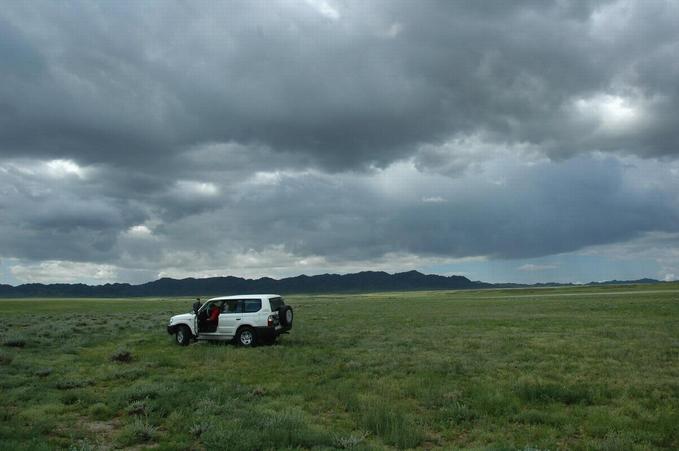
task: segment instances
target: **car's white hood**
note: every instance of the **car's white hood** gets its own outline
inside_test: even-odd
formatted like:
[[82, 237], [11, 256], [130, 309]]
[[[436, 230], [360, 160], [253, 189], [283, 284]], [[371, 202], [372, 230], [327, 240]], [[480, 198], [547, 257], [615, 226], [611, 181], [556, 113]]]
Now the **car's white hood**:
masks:
[[195, 315], [196, 314], [190, 313], [185, 313], [187, 314], [183, 314], [172, 316], [170, 319], [170, 324], [189, 321], [193, 319]]

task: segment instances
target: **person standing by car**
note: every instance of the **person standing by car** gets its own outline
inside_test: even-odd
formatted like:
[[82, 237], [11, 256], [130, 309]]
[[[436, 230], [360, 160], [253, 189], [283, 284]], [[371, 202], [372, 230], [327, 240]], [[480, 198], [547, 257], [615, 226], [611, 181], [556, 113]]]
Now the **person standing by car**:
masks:
[[199, 296], [194, 303], [193, 306], [193, 310], [196, 314], [202, 305]]

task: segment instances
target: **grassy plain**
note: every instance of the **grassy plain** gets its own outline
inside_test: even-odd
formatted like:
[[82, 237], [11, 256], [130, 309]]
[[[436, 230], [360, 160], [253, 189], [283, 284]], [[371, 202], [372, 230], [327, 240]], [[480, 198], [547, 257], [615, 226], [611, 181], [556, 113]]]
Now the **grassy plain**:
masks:
[[189, 311], [192, 300], [126, 299], [0, 300], [0, 449], [109, 449], [113, 448], [208, 449], [352, 448], [357, 449], [411, 448], [550, 449], [679, 449], [679, 285], [664, 286], [359, 294], [287, 297], [296, 312], [294, 329], [276, 345], [243, 350], [232, 345], [203, 343], [177, 347], [164, 329], [170, 315]]

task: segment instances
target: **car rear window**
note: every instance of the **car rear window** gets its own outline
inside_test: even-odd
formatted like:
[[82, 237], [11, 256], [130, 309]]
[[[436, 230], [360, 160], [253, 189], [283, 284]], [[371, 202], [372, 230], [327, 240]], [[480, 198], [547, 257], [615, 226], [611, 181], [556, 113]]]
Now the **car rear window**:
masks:
[[261, 299], [246, 299], [242, 301], [243, 303], [243, 312], [246, 313], [253, 313], [259, 311], [261, 308], [262, 302], [261, 304]]
[[275, 298], [270, 298], [269, 303], [270, 301], [271, 310], [274, 311], [278, 310], [281, 306], [285, 305], [284, 301], [281, 297], [277, 297]]

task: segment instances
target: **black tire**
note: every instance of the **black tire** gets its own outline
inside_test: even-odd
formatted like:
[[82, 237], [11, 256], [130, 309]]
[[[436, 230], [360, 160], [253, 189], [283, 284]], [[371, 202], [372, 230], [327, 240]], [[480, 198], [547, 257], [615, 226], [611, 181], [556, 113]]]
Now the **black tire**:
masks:
[[257, 338], [256, 335], [255, 330], [251, 328], [246, 326], [238, 330], [236, 337], [236, 344], [239, 346], [248, 347], [252, 347], [256, 345]]
[[294, 317], [292, 307], [288, 305], [284, 305], [279, 308], [279, 321], [281, 325], [285, 328], [291, 328]]
[[192, 335], [190, 330], [188, 326], [184, 325], [181, 325], [177, 327], [175, 334], [175, 339], [177, 344], [183, 346], [188, 346]]

